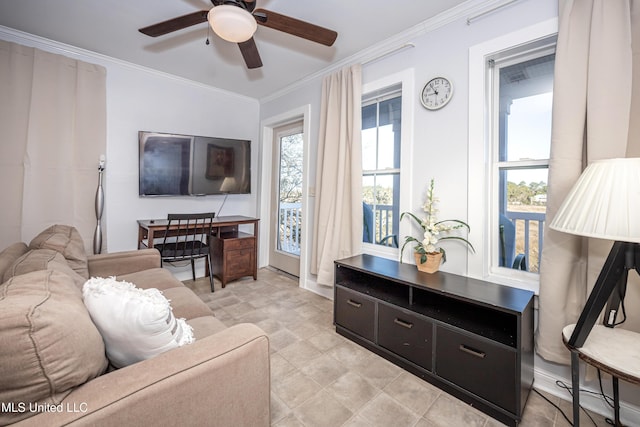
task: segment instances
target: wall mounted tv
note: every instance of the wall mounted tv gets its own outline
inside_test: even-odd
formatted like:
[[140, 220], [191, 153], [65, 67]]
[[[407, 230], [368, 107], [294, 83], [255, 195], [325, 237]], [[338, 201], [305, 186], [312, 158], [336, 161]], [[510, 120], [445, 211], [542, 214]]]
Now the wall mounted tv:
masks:
[[251, 194], [251, 141], [223, 138], [195, 136], [141, 131], [138, 133], [139, 145], [139, 196], [194, 196], [224, 194]]

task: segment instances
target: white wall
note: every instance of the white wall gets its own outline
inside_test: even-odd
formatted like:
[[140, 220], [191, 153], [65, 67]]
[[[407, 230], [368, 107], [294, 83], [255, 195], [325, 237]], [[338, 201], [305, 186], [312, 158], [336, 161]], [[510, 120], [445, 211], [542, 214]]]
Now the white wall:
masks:
[[[138, 193], [138, 147], [137, 132], [141, 130], [252, 140], [252, 195], [229, 195], [224, 207], [222, 215], [240, 215], [255, 216], [259, 183], [258, 162], [259, 142], [258, 138], [259, 104], [257, 100], [206, 86], [76, 48], [8, 29], [0, 29], [0, 38], [104, 66], [107, 70], [107, 142], [105, 182], [105, 207], [103, 218], [106, 230], [105, 240], [109, 252], [137, 248], [137, 219], [163, 218], [170, 212], [218, 211], [225, 196], [153, 198], [139, 198]], [[96, 181], [98, 160], [96, 158]]]
[[137, 225], [135, 220], [139, 218], [164, 218], [168, 213], [218, 211], [225, 196], [139, 198], [138, 193], [138, 154], [137, 131], [142, 130], [252, 140], [252, 195], [229, 195], [221, 214], [255, 216], [259, 177], [258, 172], [258, 102], [252, 99], [182, 80], [131, 67], [111, 66], [107, 73], [107, 107], [108, 121], [106, 211], [108, 230], [107, 240], [109, 252], [135, 248], [137, 240]]

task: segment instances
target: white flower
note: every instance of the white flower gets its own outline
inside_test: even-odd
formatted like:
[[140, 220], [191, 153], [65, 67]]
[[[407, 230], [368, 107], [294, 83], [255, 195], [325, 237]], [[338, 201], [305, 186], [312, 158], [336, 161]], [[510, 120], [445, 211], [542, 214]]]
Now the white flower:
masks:
[[409, 212], [405, 212], [400, 216], [408, 215], [421, 227], [424, 232], [422, 241], [418, 239], [408, 236], [401, 250], [401, 258], [405, 245], [413, 241], [417, 244], [413, 249], [418, 253], [429, 253], [442, 252], [444, 261], [446, 261], [445, 251], [436, 245], [441, 241], [449, 239], [454, 239], [463, 240], [470, 248], [473, 252], [473, 247], [466, 239], [455, 236], [447, 236], [448, 232], [464, 227], [469, 231], [469, 226], [465, 223], [459, 220], [450, 220], [438, 221], [437, 217], [438, 211], [435, 205], [439, 200], [434, 193], [434, 179], [431, 179], [427, 192], [425, 204], [422, 207], [425, 215], [420, 217]]

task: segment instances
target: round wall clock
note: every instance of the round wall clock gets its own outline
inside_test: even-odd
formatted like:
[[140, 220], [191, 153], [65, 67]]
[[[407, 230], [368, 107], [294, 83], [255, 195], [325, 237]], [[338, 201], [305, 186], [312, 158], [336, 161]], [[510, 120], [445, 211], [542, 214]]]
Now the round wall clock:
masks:
[[421, 102], [424, 107], [430, 110], [437, 110], [445, 106], [450, 100], [453, 94], [453, 87], [451, 83], [447, 78], [441, 77], [435, 77], [426, 83], [421, 94]]

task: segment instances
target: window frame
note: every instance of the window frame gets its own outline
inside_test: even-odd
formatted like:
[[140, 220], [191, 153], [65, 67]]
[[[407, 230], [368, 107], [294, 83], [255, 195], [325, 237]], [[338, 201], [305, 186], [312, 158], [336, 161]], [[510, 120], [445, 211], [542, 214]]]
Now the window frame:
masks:
[[[380, 124], [380, 104], [386, 101], [399, 98], [401, 104], [402, 91], [400, 86], [394, 86], [380, 90], [380, 93], [368, 94], [363, 97], [361, 108], [376, 105], [376, 164], [379, 160], [380, 140], [379, 134]], [[388, 176], [393, 177], [397, 176], [397, 186], [394, 183], [393, 199], [399, 201], [401, 192], [400, 179], [402, 175], [399, 163], [398, 167], [386, 168], [365, 169], [363, 164], [363, 182], [365, 177], [372, 177], [376, 183], [377, 178]], [[396, 231], [399, 232], [399, 219], [400, 213], [398, 205], [392, 212], [398, 220], [398, 226]], [[402, 151], [401, 143], [402, 139], [402, 119], [400, 125], [400, 139], [399, 143], [400, 147], [393, 147], [399, 149], [401, 158]], [[386, 246], [375, 243], [369, 243], [378, 246]], [[374, 204], [374, 219], [376, 209]], [[401, 162], [400, 158], [398, 158], [398, 162]], [[396, 236], [398, 239], [399, 244], [399, 236]], [[392, 178], [395, 182], [396, 178]]]
[[[494, 230], [490, 243], [491, 263], [489, 267], [490, 274], [514, 280], [537, 283], [539, 279], [538, 273], [516, 270], [506, 267], [499, 266], [497, 262], [499, 255], [499, 239], [496, 231], [499, 226], [498, 221], [500, 210], [500, 198], [501, 194], [500, 177], [502, 171], [530, 169], [541, 169], [549, 166], [549, 158], [541, 159], [517, 160], [500, 160], [500, 133], [501, 129], [500, 120], [501, 111], [500, 102], [500, 91], [496, 89], [500, 86], [500, 70], [504, 68], [555, 53], [556, 42], [555, 37], [547, 37], [501, 52], [496, 58], [488, 57], [487, 64], [490, 83], [486, 90], [490, 99], [489, 106], [490, 117], [489, 144], [490, 159], [488, 172], [491, 184], [492, 203], [489, 207], [491, 222], [491, 230]], [[531, 260], [527, 255], [527, 264], [531, 266]]]
[[489, 59], [500, 57], [501, 52], [506, 52], [522, 47], [524, 52], [535, 49], [536, 43], [546, 44], [546, 40], [557, 35], [558, 20], [554, 18], [471, 47], [469, 51], [469, 105], [468, 214], [469, 223], [474, 232], [468, 236], [476, 249], [476, 254], [468, 259], [467, 270], [469, 276], [510, 286], [534, 291], [537, 295], [539, 288], [539, 274], [492, 266], [498, 258], [497, 233], [492, 232], [498, 228], [498, 202], [499, 192], [497, 164], [493, 161], [498, 159], [492, 135], [493, 126], [491, 113], [493, 76], [487, 64]]
[[[414, 84], [414, 69], [410, 68], [370, 82], [364, 83], [362, 87], [362, 106], [366, 105], [366, 100], [373, 99], [378, 92], [382, 97], [395, 87], [399, 87], [401, 98], [402, 117], [401, 124], [400, 161], [400, 177], [399, 212], [410, 210], [412, 189], [411, 177], [412, 173], [412, 166], [411, 161], [413, 150], [412, 144], [413, 136], [413, 107], [415, 103]], [[364, 253], [392, 259], [398, 259], [400, 249], [371, 243], [362, 242], [362, 252]], [[398, 240], [400, 245], [403, 236], [409, 233], [408, 226], [400, 221]]]

